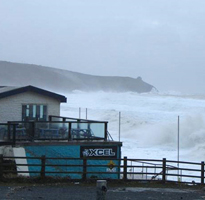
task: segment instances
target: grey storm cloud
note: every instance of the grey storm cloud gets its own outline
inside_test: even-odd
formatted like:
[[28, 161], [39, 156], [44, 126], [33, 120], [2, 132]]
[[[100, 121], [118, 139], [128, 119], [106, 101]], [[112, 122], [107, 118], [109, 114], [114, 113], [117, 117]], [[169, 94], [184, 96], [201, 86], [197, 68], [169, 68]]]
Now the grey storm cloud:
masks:
[[160, 0], [114, 0], [110, 1], [106, 0], [42, 0], [0, 0], [0, 60], [25, 63], [36, 64], [96, 75], [128, 76], [136, 78], [140, 76], [146, 81], [154, 85], [160, 90], [173, 90], [185, 92], [205, 93], [203, 89], [205, 69], [204, 65], [205, 45], [205, 29], [203, 25], [205, 22], [205, 1], [199, 0], [172, 0], [168, 1]]

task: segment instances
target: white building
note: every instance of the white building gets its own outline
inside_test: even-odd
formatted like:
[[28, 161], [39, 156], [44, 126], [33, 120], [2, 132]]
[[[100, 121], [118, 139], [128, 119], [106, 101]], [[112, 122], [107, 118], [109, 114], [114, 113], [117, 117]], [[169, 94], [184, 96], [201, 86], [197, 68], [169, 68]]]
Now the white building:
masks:
[[1, 86], [0, 89], [0, 123], [6, 123], [9, 121], [24, 121], [31, 120], [44, 121], [48, 120], [48, 116], [51, 115], [60, 116], [60, 103], [67, 102], [66, 97], [49, 91], [38, 88], [33, 86], [17, 87], [11, 87]]

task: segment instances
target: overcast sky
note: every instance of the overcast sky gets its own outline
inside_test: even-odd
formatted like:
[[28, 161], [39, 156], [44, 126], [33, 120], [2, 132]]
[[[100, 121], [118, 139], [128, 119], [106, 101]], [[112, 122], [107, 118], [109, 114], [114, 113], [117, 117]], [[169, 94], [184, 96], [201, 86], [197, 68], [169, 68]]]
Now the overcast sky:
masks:
[[0, 0], [0, 60], [40, 65], [53, 67], [95, 75], [118, 76], [127, 76], [135, 78], [141, 76], [143, 80], [155, 86], [161, 91], [169, 91], [196, 92], [205, 93], [205, 0]]

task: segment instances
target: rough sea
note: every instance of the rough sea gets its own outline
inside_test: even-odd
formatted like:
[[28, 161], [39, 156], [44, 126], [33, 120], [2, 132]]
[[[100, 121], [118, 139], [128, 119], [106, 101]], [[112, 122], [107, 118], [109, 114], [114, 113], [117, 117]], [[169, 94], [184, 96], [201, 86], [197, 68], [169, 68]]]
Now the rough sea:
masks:
[[61, 116], [86, 118], [86, 108], [87, 110], [87, 119], [108, 121], [108, 129], [114, 140], [123, 142], [122, 153], [122, 157], [127, 156], [128, 158], [143, 159], [160, 159], [165, 158], [171, 160], [177, 160], [179, 152], [179, 160], [184, 161], [193, 161], [200, 162], [205, 160], [205, 96], [189, 95], [184, 95], [176, 93], [146, 93], [140, 94], [132, 92], [121, 93], [111, 92], [87, 92], [75, 91], [71, 93], [64, 94], [67, 98], [67, 103], [61, 105]]

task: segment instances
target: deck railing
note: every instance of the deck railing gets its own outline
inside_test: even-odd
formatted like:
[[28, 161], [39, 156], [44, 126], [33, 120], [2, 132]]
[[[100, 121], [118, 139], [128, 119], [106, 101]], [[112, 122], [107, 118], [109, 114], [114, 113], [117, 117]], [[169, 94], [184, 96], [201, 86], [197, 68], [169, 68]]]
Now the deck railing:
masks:
[[63, 140], [67, 141], [76, 140], [101, 140], [105, 141], [110, 140], [110, 136], [107, 130], [107, 122], [93, 121], [81, 121], [83, 120], [75, 121], [67, 121], [64, 120], [60, 121], [31, 121], [26, 122], [24, 121], [14, 121], [2, 124], [0, 124], [0, 145], [10, 143], [14, 144], [19, 141], [39, 141], [43, 140], [44, 141], [59, 140], [63, 141]]
[[[170, 182], [174, 182], [196, 184], [200, 184], [204, 185], [204, 162], [190, 162], [178, 161], [166, 160], [165, 158], [161, 160], [151, 159], [128, 159], [126, 156], [122, 159], [116, 159], [112, 160], [104, 158], [100, 159], [73, 158], [67, 158], [47, 157], [43, 156], [39, 157], [4, 157], [0, 154], [0, 179], [11, 177], [18, 176], [19, 174], [29, 176], [27, 175], [34, 176], [44, 178], [48, 176], [56, 176], [67, 177], [71, 180], [73, 174], [77, 175], [77, 179], [81, 179], [84, 180], [94, 178], [111, 179], [115, 174], [114, 179], [121, 179], [127, 181], [135, 180], [140, 181], [151, 181]], [[5, 164], [4, 160], [10, 160], [17, 161], [12, 163], [6, 162]], [[18, 162], [26, 159], [27, 162]], [[27, 161], [29, 160], [34, 160], [31, 162]], [[9, 174], [14, 176], [6, 176]]]

